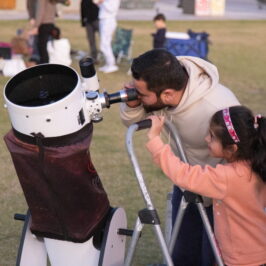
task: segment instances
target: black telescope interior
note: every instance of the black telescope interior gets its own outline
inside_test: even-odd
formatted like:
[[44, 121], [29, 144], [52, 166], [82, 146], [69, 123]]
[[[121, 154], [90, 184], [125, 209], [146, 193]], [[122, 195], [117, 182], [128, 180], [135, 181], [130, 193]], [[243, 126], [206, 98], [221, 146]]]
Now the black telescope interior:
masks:
[[5, 90], [5, 94], [8, 100], [13, 103], [17, 105], [31, 107], [36, 107], [51, 104], [58, 101], [62, 99], [68, 95], [74, 90], [77, 85], [78, 81], [78, 76], [75, 71], [68, 67], [62, 65], [52, 64], [44, 64], [27, 69], [21, 72], [12, 78], [8, 83]]

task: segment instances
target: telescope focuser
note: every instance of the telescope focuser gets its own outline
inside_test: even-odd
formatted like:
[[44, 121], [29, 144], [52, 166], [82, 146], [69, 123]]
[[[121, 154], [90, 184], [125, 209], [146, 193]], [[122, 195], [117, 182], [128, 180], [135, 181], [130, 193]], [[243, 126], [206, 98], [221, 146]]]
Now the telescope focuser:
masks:
[[99, 85], [96, 71], [95, 71], [93, 58], [88, 57], [80, 60], [80, 66], [81, 72], [84, 82], [83, 86], [82, 86], [86, 93], [86, 100], [87, 98], [86, 106], [86, 110], [89, 114], [90, 119], [94, 122], [98, 122], [102, 120], [102, 118], [100, 114], [103, 108], [110, 108], [111, 104], [136, 100], [138, 96], [136, 89], [131, 89], [121, 90], [117, 92], [109, 94], [107, 92], [99, 93]]

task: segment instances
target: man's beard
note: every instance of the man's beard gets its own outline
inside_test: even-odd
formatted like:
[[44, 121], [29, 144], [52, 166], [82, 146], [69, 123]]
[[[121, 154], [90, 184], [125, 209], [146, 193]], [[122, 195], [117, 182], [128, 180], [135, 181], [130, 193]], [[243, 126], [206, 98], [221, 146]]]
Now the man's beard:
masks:
[[160, 110], [166, 107], [170, 107], [169, 106], [163, 103], [160, 98], [158, 98], [156, 103], [155, 103], [151, 105], [147, 105], [143, 104], [143, 107], [146, 112], [149, 113], [151, 112]]

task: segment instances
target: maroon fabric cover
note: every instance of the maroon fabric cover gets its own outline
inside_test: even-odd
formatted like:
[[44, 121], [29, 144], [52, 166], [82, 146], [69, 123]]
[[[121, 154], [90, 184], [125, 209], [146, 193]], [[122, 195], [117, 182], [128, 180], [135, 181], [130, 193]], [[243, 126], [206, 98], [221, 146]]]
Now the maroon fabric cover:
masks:
[[91, 140], [92, 132], [80, 141], [74, 144], [60, 147], [55, 147], [43, 146], [44, 155], [42, 159], [39, 153], [39, 147], [22, 141], [15, 137], [13, 129], [5, 135], [4, 139], [9, 150], [32, 217], [31, 231], [36, 235], [50, 238], [67, 240], [75, 242], [83, 242], [87, 240], [94, 234], [101, 224], [110, 207], [108, 198], [96, 171], [90, 159], [89, 146]]

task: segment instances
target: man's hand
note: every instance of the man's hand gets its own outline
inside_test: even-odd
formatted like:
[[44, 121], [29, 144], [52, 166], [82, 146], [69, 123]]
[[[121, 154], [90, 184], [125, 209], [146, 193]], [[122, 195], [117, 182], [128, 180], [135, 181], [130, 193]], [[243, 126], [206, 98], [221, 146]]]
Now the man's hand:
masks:
[[[128, 107], [133, 108], [137, 107], [137, 106], [141, 105], [141, 101], [142, 100], [138, 99], [136, 100], [135, 100], [127, 102], [126, 103]], [[130, 89], [135, 88], [133, 82], [130, 82], [126, 84], [125, 83], [124, 87], [125, 91], [127, 89]]]
[[160, 136], [160, 134], [164, 124], [165, 118], [164, 116], [150, 116], [147, 118], [152, 120], [152, 125], [147, 134], [147, 135], [150, 140], [156, 137], [156, 136]]

